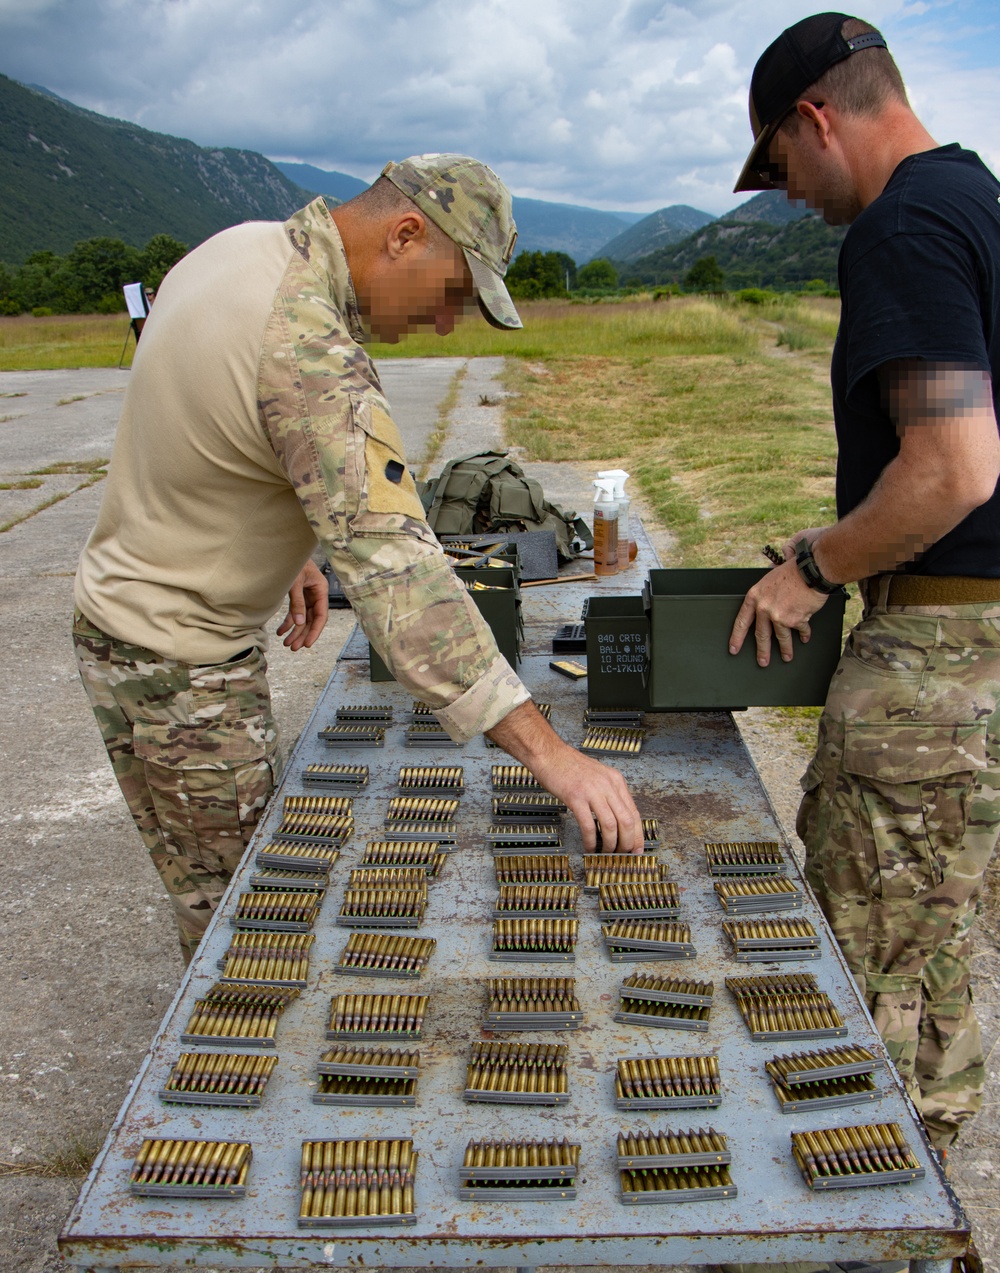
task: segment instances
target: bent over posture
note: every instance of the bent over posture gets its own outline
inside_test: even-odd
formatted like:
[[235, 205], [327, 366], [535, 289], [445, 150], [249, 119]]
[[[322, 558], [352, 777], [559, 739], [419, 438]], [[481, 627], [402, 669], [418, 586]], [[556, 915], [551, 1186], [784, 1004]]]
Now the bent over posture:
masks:
[[984, 875], [1000, 829], [1000, 458], [995, 405], [1000, 346], [1000, 185], [973, 152], [935, 142], [909, 107], [900, 75], [877, 30], [842, 13], [810, 17], [785, 31], [758, 60], [751, 87], [751, 121], [756, 141], [736, 189], [782, 188], [835, 223], [851, 223], [838, 261], [842, 314], [832, 362], [833, 407], [838, 441], [836, 525], [800, 531], [785, 547], [785, 559], [748, 594], [732, 634], [735, 650], [754, 627], [759, 663], [766, 664], [775, 638], [783, 659], [792, 657], [792, 631], [807, 639], [810, 619], [833, 586], [859, 580], [865, 607], [830, 686], [799, 817], [809, 876], [889, 1050], [920, 1110], [933, 1143], [944, 1150], [980, 1105], [984, 1062], [970, 991], [970, 936]]
[[371, 333], [389, 341], [423, 323], [446, 335], [473, 297], [494, 326], [521, 326], [502, 280], [516, 240], [509, 193], [487, 167], [461, 155], [427, 155], [389, 165], [370, 190], [331, 211], [320, 198], [283, 223], [249, 223], [224, 231], [188, 255], [165, 279], [143, 335], [127, 391], [102, 507], [77, 571], [74, 635], [80, 669], [123, 793], [175, 908], [184, 956], [190, 958], [269, 798], [282, 764], [266, 679], [264, 626], [290, 591], [290, 611], [279, 631], [294, 650], [314, 642], [325, 621], [326, 585], [309, 556], [319, 540], [372, 644], [405, 687], [431, 706], [456, 741], [486, 731], [571, 808], [592, 848], [598, 821], [606, 847], [642, 852], [641, 821], [621, 776], [563, 744], [537, 711], [442, 552], [426, 522], [375, 368], [361, 345]]

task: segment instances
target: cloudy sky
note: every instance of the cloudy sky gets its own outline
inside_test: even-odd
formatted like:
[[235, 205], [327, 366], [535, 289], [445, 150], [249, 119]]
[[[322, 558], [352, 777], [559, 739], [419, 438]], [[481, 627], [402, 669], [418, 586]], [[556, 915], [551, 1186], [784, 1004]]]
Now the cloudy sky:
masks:
[[[206, 145], [247, 147], [277, 159], [304, 161], [372, 180], [387, 159], [429, 150], [471, 153], [491, 164], [517, 194], [611, 209], [649, 211], [671, 203], [687, 203], [718, 215], [741, 201], [729, 192], [751, 142], [746, 110], [749, 78], [755, 59], [781, 29], [820, 7], [812, 0], [336, 0], [0, 0], [0, 72], [50, 89], [80, 105]], [[914, 105], [938, 142], [961, 140], [1000, 172], [1000, 9], [995, 0], [871, 0], [857, 13], [880, 26], [903, 72]]]

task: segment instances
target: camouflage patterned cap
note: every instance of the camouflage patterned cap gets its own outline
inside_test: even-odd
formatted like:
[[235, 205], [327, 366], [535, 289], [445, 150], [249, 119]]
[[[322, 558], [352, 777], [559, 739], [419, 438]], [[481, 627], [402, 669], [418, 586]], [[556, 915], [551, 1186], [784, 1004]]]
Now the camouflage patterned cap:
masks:
[[417, 204], [420, 209], [462, 249], [471, 270], [482, 313], [493, 326], [508, 329], [522, 328], [522, 323], [503, 281], [517, 238], [510, 193], [489, 167], [467, 156], [431, 153], [408, 158], [398, 163], [390, 162], [381, 173]]

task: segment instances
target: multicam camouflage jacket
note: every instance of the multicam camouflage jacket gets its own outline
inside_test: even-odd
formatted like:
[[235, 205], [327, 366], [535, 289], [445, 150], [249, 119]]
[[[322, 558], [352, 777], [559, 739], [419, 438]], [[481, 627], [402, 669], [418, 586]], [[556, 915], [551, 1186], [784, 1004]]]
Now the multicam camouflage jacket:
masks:
[[430, 704], [456, 741], [490, 728], [529, 696], [496, 647], [491, 632], [446, 560], [424, 516], [375, 368], [362, 346], [365, 336], [342, 241], [323, 199], [318, 199], [284, 223], [249, 223], [220, 233], [188, 255], [165, 279], [143, 334], [128, 387], [98, 522], [82, 555], [76, 589], [76, 606], [101, 631], [166, 657], [197, 665], [222, 663], [250, 645], [265, 646], [264, 629], [318, 539], [372, 644], [408, 691]]

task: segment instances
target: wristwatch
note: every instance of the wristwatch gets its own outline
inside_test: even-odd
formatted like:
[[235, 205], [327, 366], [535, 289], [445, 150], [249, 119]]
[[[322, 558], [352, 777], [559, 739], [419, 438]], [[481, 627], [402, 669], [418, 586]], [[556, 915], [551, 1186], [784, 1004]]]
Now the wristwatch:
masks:
[[825, 578], [819, 568], [814, 556], [812, 546], [808, 540], [804, 537], [796, 543], [796, 563], [802, 577], [807, 586], [824, 594], [829, 595], [836, 591], [841, 585], [832, 583]]

